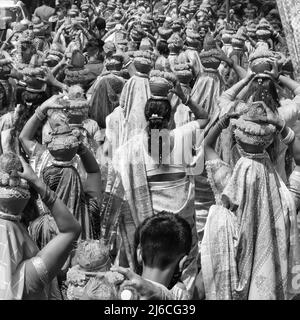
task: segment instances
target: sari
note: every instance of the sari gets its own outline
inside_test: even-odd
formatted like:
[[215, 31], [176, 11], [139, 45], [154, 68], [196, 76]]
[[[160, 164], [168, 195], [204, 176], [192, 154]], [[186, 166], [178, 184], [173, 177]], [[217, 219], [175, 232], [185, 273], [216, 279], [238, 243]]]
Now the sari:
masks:
[[188, 47], [185, 51], [185, 55], [188, 61], [192, 64], [192, 68], [195, 79], [196, 78], [202, 73], [204, 68], [203, 68], [199, 54], [197, 50], [198, 49], [196, 49], [192, 47]]
[[120, 95], [125, 84], [125, 80], [112, 72], [106, 73], [100, 76], [99, 77], [87, 93], [91, 95], [89, 102], [90, 108], [89, 113], [92, 119], [96, 120], [100, 128], [105, 128], [106, 124], [105, 122], [106, 118], [119, 104]]
[[[146, 219], [162, 211], [168, 211], [177, 214], [186, 220], [192, 228], [192, 248], [188, 257], [188, 261], [181, 278], [191, 297], [193, 294], [195, 282], [198, 271], [198, 267], [197, 263], [199, 254], [198, 241], [195, 220], [195, 209], [194, 205], [195, 193], [193, 170], [186, 168], [186, 174], [185, 178], [175, 181], [157, 182], [148, 182], [147, 177], [145, 148], [144, 144], [145, 132], [142, 132], [120, 147], [113, 160], [113, 168], [115, 175], [115, 180], [109, 183], [110, 188], [105, 189], [108, 196], [107, 203], [109, 203], [106, 209], [103, 207], [102, 215], [111, 220], [115, 221], [119, 219], [120, 225], [123, 229], [122, 235], [123, 247], [126, 243], [125, 253], [130, 267], [132, 267], [134, 235], [136, 228]], [[174, 160], [182, 159], [183, 153], [188, 164], [192, 162], [192, 149], [190, 144], [190, 156], [183, 152], [183, 140], [187, 133], [199, 128], [198, 122], [194, 121], [185, 126], [174, 130]], [[196, 145], [200, 144], [201, 136], [199, 135]], [[107, 235], [110, 232], [104, 231]]]
[[[280, 116], [286, 123], [288, 127], [292, 128], [294, 131], [297, 130], [298, 124], [300, 117], [300, 90], [299, 88], [295, 90], [295, 95], [293, 99], [280, 99], [280, 107], [277, 109]], [[235, 144], [233, 137], [233, 132], [230, 125], [228, 129], [223, 130], [217, 142], [217, 146], [216, 146], [218, 153], [222, 160], [234, 166], [239, 158], [240, 156]], [[283, 142], [279, 141], [276, 152], [276, 160], [273, 164], [276, 170], [279, 174], [284, 183], [288, 183], [288, 177], [292, 170], [287, 170], [287, 166], [292, 167], [293, 163], [287, 163], [286, 158], [288, 147]], [[231, 94], [226, 91], [220, 96], [218, 103], [220, 112], [219, 117], [221, 117], [230, 112], [242, 112], [247, 103], [239, 100], [233, 100], [232, 92]], [[293, 162], [290, 159], [289, 162]]]
[[120, 105], [124, 110], [125, 120], [124, 125], [125, 131], [123, 141], [126, 141], [146, 128], [146, 124], [147, 125], [144, 113], [146, 103], [151, 95], [148, 75], [137, 72], [125, 85], [123, 88], [120, 99]]
[[[97, 238], [99, 234], [99, 230], [98, 207], [97, 200], [88, 196], [84, 193], [82, 175], [86, 174], [78, 155], [72, 161], [65, 163], [56, 162], [48, 150], [43, 148], [39, 148], [36, 146], [31, 153], [30, 164], [38, 176], [44, 180], [49, 187], [55, 189], [58, 196], [65, 204], [80, 224], [82, 229], [80, 237], [81, 240]], [[41, 248], [45, 246], [58, 232], [55, 222], [49, 210], [39, 197], [36, 202], [37, 209], [40, 215], [36, 220], [31, 223], [30, 228], [30, 233], [34, 240], [38, 243]]]
[[212, 69], [204, 69], [202, 73], [198, 77], [195, 83], [191, 92], [191, 97], [195, 103], [196, 103], [206, 111], [211, 118], [217, 111], [218, 106], [217, 102], [223, 91], [224, 87], [223, 80], [222, 80], [218, 70]]
[[296, 206], [292, 195], [274, 168], [267, 153], [259, 154], [247, 154], [240, 148], [241, 156], [234, 168], [219, 159], [206, 162], [208, 177], [215, 195], [217, 205], [211, 207], [205, 229], [201, 250], [201, 261], [206, 297], [210, 300], [241, 300], [250, 299], [266, 300], [291, 299], [296, 293], [292, 287], [293, 268], [298, 265], [300, 261], [299, 242], [296, 215]]
[[[41, 258], [37, 257], [39, 250], [37, 246], [30, 237], [24, 226], [16, 219], [16, 221], [0, 217], [0, 300], [22, 300], [20, 299], [35, 300], [62, 299], [59, 293], [56, 279], [49, 283], [46, 280], [48, 276], [47, 270]], [[30, 269], [35, 270], [35, 274], [29, 274], [27, 268], [31, 267]]]

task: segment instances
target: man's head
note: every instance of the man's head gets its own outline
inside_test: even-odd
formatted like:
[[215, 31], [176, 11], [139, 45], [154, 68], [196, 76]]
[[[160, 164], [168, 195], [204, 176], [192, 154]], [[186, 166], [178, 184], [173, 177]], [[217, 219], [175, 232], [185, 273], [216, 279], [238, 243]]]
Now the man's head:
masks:
[[191, 249], [192, 239], [191, 229], [188, 223], [184, 219], [177, 216], [172, 213], [162, 212], [147, 219], [141, 224], [136, 233], [137, 255], [137, 259], [140, 264], [142, 263], [144, 267], [160, 269], [160, 270], [175, 269], [178, 265], [181, 270]]

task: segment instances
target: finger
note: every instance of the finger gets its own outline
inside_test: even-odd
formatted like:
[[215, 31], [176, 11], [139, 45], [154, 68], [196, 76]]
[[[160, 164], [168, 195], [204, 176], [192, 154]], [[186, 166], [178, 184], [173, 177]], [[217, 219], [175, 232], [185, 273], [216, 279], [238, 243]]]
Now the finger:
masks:
[[23, 168], [24, 170], [28, 165], [28, 164], [22, 156], [19, 156], [19, 158]]
[[21, 178], [26, 179], [25, 174], [23, 172], [17, 171], [18, 176]]
[[126, 280], [122, 282], [123, 287], [124, 286], [135, 287], [133, 282], [130, 280]]
[[112, 271], [118, 272], [124, 275], [127, 279], [132, 280], [134, 278], [134, 274], [130, 269], [118, 266], [114, 266], [111, 268], [111, 272]]
[[236, 113], [233, 113], [228, 116], [230, 119], [235, 118], [239, 118], [240, 116], [240, 114], [235, 112]]

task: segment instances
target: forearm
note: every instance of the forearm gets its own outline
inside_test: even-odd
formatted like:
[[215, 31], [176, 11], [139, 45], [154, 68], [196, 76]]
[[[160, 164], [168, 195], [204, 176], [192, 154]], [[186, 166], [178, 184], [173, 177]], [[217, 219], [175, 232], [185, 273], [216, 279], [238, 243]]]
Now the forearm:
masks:
[[33, 115], [27, 122], [23, 128], [19, 136], [19, 139], [26, 153], [29, 155], [30, 153], [31, 148], [35, 142], [34, 137], [36, 133], [42, 122], [41, 121], [36, 115], [37, 114], [33, 114]]
[[99, 173], [100, 171], [99, 166], [93, 154], [92, 153], [86, 146], [82, 145], [81, 148], [81, 149], [78, 153], [78, 154], [80, 157], [84, 167], [87, 173]]
[[215, 143], [217, 139], [225, 128], [227, 128], [227, 125], [225, 125], [225, 121], [229, 121], [227, 118], [227, 116], [225, 116], [222, 118], [211, 128], [206, 137], [204, 140], [204, 143], [205, 147], [209, 147], [214, 148]]
[[235, 71], [239, 78], [241, 80], [247, 77], [247, 71], [236, 63], [237, 62], [233, 62], [233, 63], [232, 67], [234, 71]]
[[248, 39], [251, 45], [251, 46], [255, 48], [256, 46], [256, 41], [251, 38]]
[[81, 26], [80, 25], [80, 29], [85, 37], [89, 40], [91, 40], [93, 38], [89, 32]]
[[189, 108], [190, 108], [194, 115], [196, 119], [208, 119], [208, 113], [201, 107], [194, 102], [192, 98], [190, 98], [187, 104]]
[[38, 179], [32, 183], [32, 186], [35, 190], [41, 197], [41, 198], [45, 203], [50, 210], [53, 217], [54, 218], [60, 233], [64, 233], [73, 232], [77, 226], [77, 222], [73, 215], [70, 212], [63, 202], [63, 201], [58, 198], [55, 192], [51, 191], [49, 187], [40, 179]]
[[61, 63], [58, 63], [51, 71], [54, 77], [58, 74], [58, 72], [65, 66]]
[[68, 86], [66, 85], [54, 78], [53, 80], [49, 81], [49, 84], [61, 90], [61, 91], [65, 91], [63, 90], [67, 91], [68, 90]]
[[234, 101], [239, 93], [249, 82], [249, 77], [245, 77], [247, 78], [244, 78], [234, 85], [229, 89], [223, 93], [221, 97], [225, 100]]
[[300, 83], [288, 77], [281, 75], [280, 75], [278, 79], [280, 83], [284, 85], [287, 88], [295, 93], [295, 95], [300, 94]]

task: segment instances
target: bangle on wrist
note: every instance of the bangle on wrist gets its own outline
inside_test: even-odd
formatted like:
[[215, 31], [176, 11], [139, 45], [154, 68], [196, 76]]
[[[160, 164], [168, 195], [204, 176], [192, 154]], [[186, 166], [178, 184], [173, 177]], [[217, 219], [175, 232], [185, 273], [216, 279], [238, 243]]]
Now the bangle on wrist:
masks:
[[289, 128], [288, 129], [288, 133], [286, 137], [281, 140], [285, 145], [289, 145], [293, 142], [295, 138], [295, 134], [293, 130]]
[[226, 130], [226, 124], [225, 126], [224, 121], [220, 120], [217, 124], [219, 130], [220, 129], [222, 132], [225, 128]]
[[38, 119], [42, 122], [46, 119], [47, 115], [42, 111], [41, 107], [39, 107], [35, 110], [35, 114]]
[[54, 204], [57, 198], [57, 194], [53, 191], [47, 186], [46, 185], [46, 189], [44, 195], [41, 195], [41, 200], [45, 203], [48, 208], [51, 208]]
[[279, 130], [279, 134], [283, 134], [282, 133], [284, 130], [286, 126], [286, 124], [285, 120], [282, 120], [283, 122], [282, 128]]
[[190, 100], [190, 95], [188, 95], [185, 102], [182, 103], [185, 105], [187, 105]]

